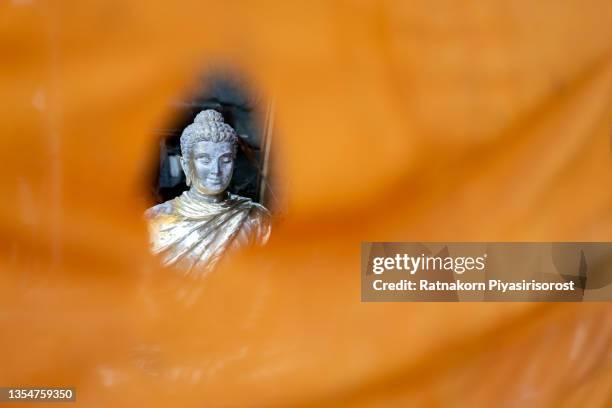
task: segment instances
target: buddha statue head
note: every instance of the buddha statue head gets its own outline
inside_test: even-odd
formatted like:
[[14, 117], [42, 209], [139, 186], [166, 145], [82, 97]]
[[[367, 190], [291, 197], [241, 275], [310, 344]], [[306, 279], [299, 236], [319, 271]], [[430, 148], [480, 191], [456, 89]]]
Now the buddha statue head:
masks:
[[214, 196], [221, 194], [228, 188], [233, 174], [237, 143], [237, 135], [233, 128], [224, 122], [222, 115], [214, 110], [204, 110], [195, 117], [194, 122], [184, 129], [180, 138], [182, 156], [181, 164], [185, 174], [187, 185], [198, 194]]

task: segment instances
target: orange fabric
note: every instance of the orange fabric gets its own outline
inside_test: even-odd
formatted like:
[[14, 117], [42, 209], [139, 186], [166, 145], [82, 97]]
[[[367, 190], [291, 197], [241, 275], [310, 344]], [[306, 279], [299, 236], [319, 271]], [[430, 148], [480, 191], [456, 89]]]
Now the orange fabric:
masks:
[[[528, 1], [363, 1], [255, 2], [65, 1], [14, 0], [0, 6], [0, 33], [3, 61], [0, 65], [2, 136], [0, 140], [0, 317], [2, 324], [0, 385], [75, 385], [80, 406], [340, 405], [489, 406], [609, 406], [612, 402], [612, 305], [606, 304], [364, 304], [359, 302], [359, 242], [440, 240], [611, 241], [610, 126], [612, 116], [612, 3], [604, 0]], [[237, 67], [275, 103], [276, 151], [287, 185], [288, 217], [274, 229], [269, 246], [227, 264], [204, 282], [187, 282], [156, 266], [148, 251], [142, 211], [148, 205], [146, 187], [157, 141], [153, 131], [168, 119], [171, 101], [188, 93], [197, 74], [222, 64]]]

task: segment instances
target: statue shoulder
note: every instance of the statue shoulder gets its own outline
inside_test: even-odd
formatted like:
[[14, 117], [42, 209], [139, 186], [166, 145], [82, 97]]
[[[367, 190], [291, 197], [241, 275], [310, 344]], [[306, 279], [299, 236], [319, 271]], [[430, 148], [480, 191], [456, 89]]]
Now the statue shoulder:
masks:
[[264, 245], [268, 240], [271, 232], [272, 220], [270, 212], [262, 205], [253, 201], [249, 198], [233, 195], [229, 198], [238, 202], [240, 207], [247, 211], [247, 216], [239, 232], [237, 241], [243, 245], [257, 243], [255, 244]]
[[251, 202], [251, 211], [250, 213], [251, 217], [259, 219], [264, 219], [269, 220], [271, 217], [269, 210], [267, 208], [260, 204], [255, 202]]
[[144, 214], [145, 219], [150, 220], [162, 215], [169, 215], [173, 213], [174, 207], [174, 200], [170, 200], [163, 203], [154, 206], [146, 210]]
[[262, 205], [251, 201], [251, 207], [248, 218], [249, 229], [255, 241], [256, 242], [261, 245], [265, 244], [268, 240], [271, 232], [272, 218], [270, 212]]
[[250, 218], [263, 218], [270, 217], [269, 211], [262, 205], [254, 201], [250, 198], [245, 197], [233, 194], [230, 194], [229, 201], [240, 206], [249, 210]]

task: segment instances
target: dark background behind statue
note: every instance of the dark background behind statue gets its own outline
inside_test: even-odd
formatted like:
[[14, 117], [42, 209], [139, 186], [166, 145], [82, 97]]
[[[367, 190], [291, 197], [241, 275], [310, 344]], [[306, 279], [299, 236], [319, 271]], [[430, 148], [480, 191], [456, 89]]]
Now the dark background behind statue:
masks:
[[225, 73], [217, 73], [200, 80], [200, 86], [191, 99], [177, 101], [172, 107], [175, 111], [174, 120], [165, 128], [160, 128], [159, 163], [153, 178], [152, 189], [153, 200], [158, 203], [174, 198], [186, 190], [185, 176], [180, 166], [180, 136], [184, 128], [189, 125], [200, 111], [213, 108], [223, 114], [225, 122], [235, 129], [240, 138], [232, 181], [229, 187], [231, 193], [250, 198], [267, 206], [274, 205], [275, 195], [271, 188], [268, 178], [269, 145], [271, 140], [268, 123], [270, 114], [268, 106], [261, 106], [265, 103], [250, 91], [238, 77]]

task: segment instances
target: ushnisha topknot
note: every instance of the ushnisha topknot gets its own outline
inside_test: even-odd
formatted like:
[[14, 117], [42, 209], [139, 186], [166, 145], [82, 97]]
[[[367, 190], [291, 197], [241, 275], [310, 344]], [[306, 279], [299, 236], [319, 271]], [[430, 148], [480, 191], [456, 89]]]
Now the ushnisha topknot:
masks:
[[183, 156], [188, 157], [191, 153], [194, 144], [201, 141], [222, 142], [229, 142], [233, 144], [235, 150], [237, 141], [237, 135], [233, 128], [224, 122], [223, 116], [218, 112], [211, 109], [199, 112], [195, 118], [193, 123], [187, 126], [183, 131], [180, 138], [181, 150]]

